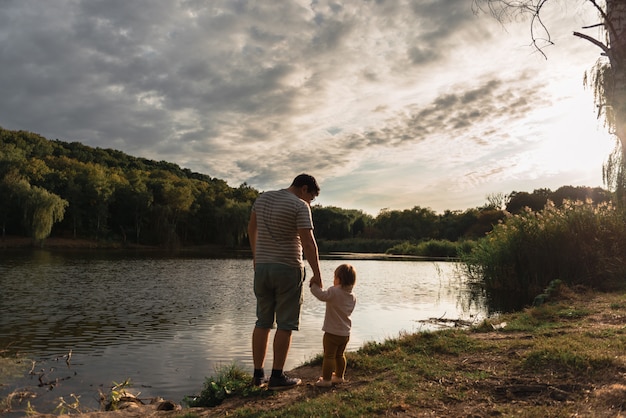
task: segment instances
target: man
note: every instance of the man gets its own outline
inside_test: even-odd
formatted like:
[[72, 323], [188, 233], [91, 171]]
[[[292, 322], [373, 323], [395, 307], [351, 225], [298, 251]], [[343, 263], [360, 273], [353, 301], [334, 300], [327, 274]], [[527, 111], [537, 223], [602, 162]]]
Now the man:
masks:
[[277, 329], [273, 342], [273, 365], [268, 387], [273, 390], [288, 389], [301, 383], [301, 379], [287, 376], [283, 370], [291, 342], [292, 331], [299, 329], [300, 312], [303, 299], [303, 284], [305, 276], [303, 253], [312, 270], [313, 276], [321, 281], [318, 247], [313, 233], [313, 225], [310, 207], [311, 202], [319, 195], [320, 189], [314, 177], [307, 174], [300, 174], [293, 181], [289, 188], [262, 193], [253, 205], [248, 227], [248, 234], [254, 261], [254, 290], [257, 301], [257, 319], [252, 338], [252, 345], [254, 368], [254, 384], [260, 386], [265, 383], [264, 364], [267, 351], [270, 331], [276, 322]]

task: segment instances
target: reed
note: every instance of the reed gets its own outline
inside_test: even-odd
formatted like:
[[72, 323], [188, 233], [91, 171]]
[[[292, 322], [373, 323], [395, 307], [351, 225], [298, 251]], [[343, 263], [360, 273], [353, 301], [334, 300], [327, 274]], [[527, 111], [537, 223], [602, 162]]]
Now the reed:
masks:
[[626, 275], [626, 219], [624, 213], [607, 204], [595, 205], [579, 202], [566, 202], [560, 208], [549, 202], [542, 211], [536, 212], [528, 210], [516, 215], [509, 216], [498, 224], [487, 236], [479, 240], [471, 250], [462, 254], [464, 267], [471, 280], [484, 286], [490, 298], [514, 294], [524, 305], [529, 303], [556, 279], [570, 286], [580, 285], [600, 290], [612, 290], [623, 286]]

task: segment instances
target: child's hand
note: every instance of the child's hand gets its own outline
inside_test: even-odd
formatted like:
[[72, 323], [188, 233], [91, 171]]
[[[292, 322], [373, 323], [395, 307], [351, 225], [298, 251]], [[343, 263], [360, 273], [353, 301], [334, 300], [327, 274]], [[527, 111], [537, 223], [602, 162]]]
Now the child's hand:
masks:
[[317, 286], [321, 287], [321, 278], [316, 276], [313, 276], [310, 280], [310, 282], [309, 287], [310, 287], [314, 284], [319, 285]]

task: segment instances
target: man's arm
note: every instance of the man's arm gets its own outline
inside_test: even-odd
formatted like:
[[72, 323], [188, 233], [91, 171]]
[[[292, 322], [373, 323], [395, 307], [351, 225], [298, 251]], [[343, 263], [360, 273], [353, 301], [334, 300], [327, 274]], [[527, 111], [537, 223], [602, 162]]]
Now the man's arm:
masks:
[[256, 212], [252, 211], [249, 221], [248, 226], [248, 236], [251, 249], [253, 257], [253, 263], [255, 267], [256, 261], [256, 256], [255, 258], [256, 250], [257, 233], [258, 229]]
[[311, 281], [316, 283], [322, 288], [322, 282], [319, 261], [319, 253], [317, 244], [312, 229], [306, 228], [297, 229], [301, 239], [304, 255], [312, 270], [313, 274]]

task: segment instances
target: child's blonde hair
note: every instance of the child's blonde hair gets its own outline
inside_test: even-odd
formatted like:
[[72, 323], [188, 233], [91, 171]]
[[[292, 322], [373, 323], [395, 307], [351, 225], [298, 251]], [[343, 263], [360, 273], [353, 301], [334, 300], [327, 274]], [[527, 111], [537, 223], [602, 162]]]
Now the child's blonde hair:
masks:
[[352, 265], [348, 264], [341, 264], [335, 269], [334, 274], [340, 281], [341, 286], [344, 287], [353, 286], [356, 281], [356, 271]]

